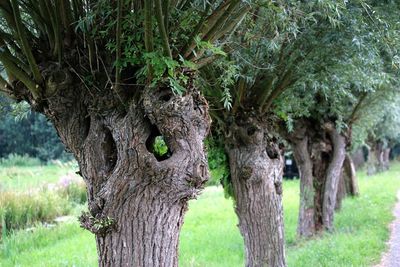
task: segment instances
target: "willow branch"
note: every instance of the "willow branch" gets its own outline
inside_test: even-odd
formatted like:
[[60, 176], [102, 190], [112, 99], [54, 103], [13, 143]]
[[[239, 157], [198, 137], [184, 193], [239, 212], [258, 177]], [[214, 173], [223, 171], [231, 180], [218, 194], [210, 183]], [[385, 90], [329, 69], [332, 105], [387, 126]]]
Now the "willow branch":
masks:
[[209, 40], [212, 42], [220, 38], [227, 33], [228, 33], [235, 29], [243, 19], [245, 15], [249, 12], [251, 8], [250, 5], [246, 5], [248, 6], [244, 7], [240, 10], [239, 11], [236, 16], [233, 17], [230, 22], [226, 23], [214, 37]]
[[237, 92], [236, 96], [235, 101], [232, 108], [232, 114], [236, 114], [237, 111], [243, 98], [245, 90], [246, 90], [246, 84], [245, 79], [241, 78], [239, 78], [236, 88], [237, 88]]
[[207, 41], [211, 40], [218, 31], [223, 24], [227, 21], [229, 17], [233, 12], [236, 7], [240, 2], [240, 0], [232, 0], [232, 1], [228, 8], [221, 16], [211, 28], [212, 29], [209, 29], [203, 38], [203, 41]]
[[13, 93], [12, 90], [11, 90], [7, 88], [12, 88], [12, 87], [0, 74], [0, 91], [7, 93], [9, 95], [11, 95]]
[[48, 9], [46, 4], [46, 0], [39, 0], [38, 7], [39, 5], [39, 10], [40, 14], [43, 19], [45, 24], [45, 28], [46, 34], [49, 40], [49, 45], [51, 50], [55, 49], [54, 48], [54, 46], [55, 40], [53, 27], [51, 21], [51, 16], [48, 12]]
[[366, 98], [368, 94], [367, 92], [362, 92], [361, 96], [358, 101], [351, 114], [349, 118], [348, 123], [349, 126], [353, 124], [358, 118], [357, 114], [361, 108], [362, 104]]
[[62, 33], [62, 25], [60, 17], [61, 15], [60, 3], [59, 1], [55, 1], [54, 16], [54, 22], [53, 20], [54, 25], [53, 26], [55, 38], [55, 43], [56, 51], [57, 51], [55, 55], [57, 56], [59, 63], [61, 63], [62, 55], [63, 51], [62, 46], [63, 46]]
[[[153, 52], [154, 46], [153, 41], [152, 20], [152, 0], [144, 0], [145, 18], [144, 22], [145, 34], [144, 32], [145, 38], [145, 44], [146, 52], [149, 53]], [[153, 74], [153, 70], [150, 62], [148, 60], [147, 64], [148, 68], [148, 81], [151, 81], [152, 79]]]
[[41, 75], [35, 59], [34, 58], [31, 48], [27, 39], [24, 27], [22, 23], [21, 17], [19, 12], [19, 8], [17, 0], [11, 0], [11, 2], [13, 10], [14, 18], [18, 34], [18, 36], [21, 42], [21, 47], [26, 57], [32, 72], [34, 78], [37, 83], [42, 83], [42, 77]]
[[[13, 35], [6, 33], [0, 30], [0, 45], [4, 45], [6, 44], [10, 46], [15, 53], [19, 55], [23, 55], [23, 53], [19, 46], [18, 45], [15, 41], [15, 39]], [[6, 47], [5, 45], [4, 47]]]
[[167, 33], [168, 36], [169, 34], [169, 11], [170, 1], [168, 0], [163, 0], [162, 5], [163, 3], [163, 9], [164, 21], [165, 29]]
[[66, 32], [70, 32], [72, 23], [71, 20], [72, 16], [72, 12], [70, 2], [67, 0], [61, 0], [60, 5], [61, 17], [63, 25], [66, 30]]
[[159, 30], [162, 43], [164, 52], [164, 56], [171, 58], [172, 58], [172, 54], [170, 48], [168, 37], [165, 26], [164, 21], [162, 10], [162, 5], [161, 0], [155, 0], [155, 5], [156, 17]]
[[13, 12], [9, 1], [0, 1], [0, 9], [2, 17], [5, 18], [6, 21], [10, 28], [16, 31], [17, 31], [15, 21], [13, 17]]
[[79, 20], [83, 17], [84, 13], [83, 6], [83, 2], [80, 0], [72, 0], [73, 16], [74, 14], [74, 21], [78, 21]]
[[0, 60], [8, 73], [12, 73], [15, 77], [25, 85], [32, 94], [35, 99], [39, 98], [39, 86], [22, 70], [16, 65], [14, 63], [12, 59], [12, 56], [4, 52], [0, 52]]
[[274, 75], [267, 75], [263, 77], [258, 79], [258, 81], [262, 81], [263, 84], [264, 82], [264, 77], [266, 81], [266, 86], [261, 86], [264, 85], [259, 83], [261, 82], [256, 83], [253, 88], [259, 89], [255, 91], [259, 94], [258, 98], [258, 102], [257, 100], [259, 106], [262, 107], [264, 103], [266, 103], [267, 100], [272, 90], [272, 87], [276, 78], [276, 76], [274, 79]]
[[265, 112], [270, 108], [273, 102], [278, 96], [284, 92], [284, 91], [289, 85], [291, 81], [292, 75], [292, 71], [290, 68], [284, 75], [283, 77], [275, 88], [268, 97], [265, 103], [261, 105], [262, 111]]
[[122, 11], [122, 7], [123, 3], [121, 2], [124, 0], [118, 0], [117, 3], [117, 12], [116, 41], [116, 60], [115, 65], [116, 63], [115, 86], [115, 90], [119, 91], [118, 90], [121, 82], [121, 40], [122, 31], [121, 33]]
[[[209, 41], [212, 43], [234, 29], [243, 18], [250, 9], [250, 5], [242, 8], [234, 15], [232, 14], [235, 8], [240, 1], [232, 3], [226, 11], [215, 24], [213, 28], [207, 33], [203, 39], [203, 41]], [[202, 49], [204, 50], [198, 52], [196, 57], [199, 58], [203, 55], [206, 50]], [[193, 56], [189, 59], [193, 59], [194, 54]]]
[[206, 9], [203, 14], [201, 19], [199, 21], [194, 30], [191, 34], [186, 45], [182, 48], [181, 53], [182, 54], [183, 54], [185, 58], [189, 57], [196, 45], [195, 41], [194, 41], [196, 36], [199, 34], [200, 34], [204, 27], [204, 25], [206, 21], [207, 15], [211, 8], [211, 5], [212, 4], [208, 3]]

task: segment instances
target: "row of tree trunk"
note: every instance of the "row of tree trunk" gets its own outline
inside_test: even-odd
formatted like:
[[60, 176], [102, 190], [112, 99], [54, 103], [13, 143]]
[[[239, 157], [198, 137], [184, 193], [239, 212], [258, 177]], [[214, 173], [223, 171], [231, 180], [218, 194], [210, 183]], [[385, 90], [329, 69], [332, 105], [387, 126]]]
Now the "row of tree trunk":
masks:
[[[245, 242], [246, 254], [246, 266], [285, 266], [285, 261], [282, 206], [282, 185], [283, 153], [277, 138], [273, 137], [273, 130], [266, 120], [251, 118], [241, 119], [232, 124], [226, 138], [226, 148], [229, 158], [236, 212], [239, 218], [239, 227]], [[327, 122], [321, 123], [312, 119], [303, 119], [298, 121], [293, 131], [289, 133], [285, 130], [280, 133], [291, 145], [300, 174], [300, 200], [297, 232], [299, 237], [305, 238], [310, 237], [324, 231], [332, 231], [335, 211], [341, 209], [342, 201], [346, 196], [359, 196], [359, 191], [355, 166], [352, 158], [347, 151], [350, 145], [350, 131], [340, 131], [335, 128], [334, 122]], [[370, 149], [368, 166], [372, 165], [378, 171], [386, 170], [389, 166], [389, 148], [385, 148], [382, 143], [378, 143]]]
[[385, 143], [381, 141], [370, 141], [369, 144], [368, 151], [367, 170], [367, 174], [370, 175], [388, 170], [389, 168], [390, 153], [391, 149]]
[[[283, 150], [279, 144], [279, 140], [272, 135], [274, 131], [268, 121], [261, 118], [242, 118], [234, 122], [230, 127], [226, 137], [226, 149], [229, 159], [235, 204], [235, 210], [239, 219], [239, 227], [245, 243], [246, 266], [285, 266], [282, 200], [282, 175], [284, 163]], [[303, 120], [298, 122], [293, 132], [282, 131], [281, 135], [291, 144], [300, 173], [300, 204], [298, 226], [298, 236], [303, 237], [309, 237], [325, 230], [332, 231], [335, 209], [340, 207], [342, 198], [347, 195], [358, 195], [358, 188], [354, 167], [351, 157], [346, 154], [348, 139], [344, 132], [339, 132], [331, 122], [321, 124], [311, 120]]]
[[[182, 97], [173, 95], [170, 91], [162, 88], [146, 90], [140, 102], [132, 101], [126, 111], [114, 111], [101, 114], [90, 112], [92, 104], [81, 101], [77, 87], [75, 96], [62, 96], [54, 95], [48, 99], [48, 105], [44, 112], [54, 123], [62, 140], [75, 155], [88, 188], [89, 213], [80, 216], [81, 225], [96, 235], [100, 266], [177, 266], [179, 235], [188, 201], [197, 196], [208, 178], [207, 163], [203, 143], [210, 126], [206, 102], [196, 90], [189, 91]], [[231, 124], [225, 138], [225, 146], [229, 159], [235, 207], [239, 220], [239, 227], [245, 243], [246, 267], [268, 266], [285, 266], [284, 234], [282, 200], [282, 175], [284, 162], [283, 149], [274, 133], [274, 128], [267, 119], [250, 116], [244, 116]], [[301, 179], [298, 235], [308, 237], [324, 230], [332, 230], [334, 213], [341, 200], [337, 193], [347, 189], [357, 195], [358, 190], [350, 157], [346, 157], [347, 136], [335, 128], [333, 123], [320, 123], [304, 120], [297, 124], [293, 133], [283, 134], [293, 148]], [[152, 146], [157, 135], [165, 139], [169, 151], [168, 156], [161, 158], [153, 153]], [[68, 105], [59, 103], [60, 99], [69, 100]], [[342, 173], [343, 161], [345, 165]]]

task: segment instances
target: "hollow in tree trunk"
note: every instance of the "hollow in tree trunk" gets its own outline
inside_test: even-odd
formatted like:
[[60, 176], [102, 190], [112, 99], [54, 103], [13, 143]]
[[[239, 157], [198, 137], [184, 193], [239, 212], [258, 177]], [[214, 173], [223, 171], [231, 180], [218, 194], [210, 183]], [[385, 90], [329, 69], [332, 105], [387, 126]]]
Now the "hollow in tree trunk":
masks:
[[247, 118], [243, 120], [234, 122], [226, 139], [226, 149], [228, 154], [231, 173], [231, 180], [233, 188], [233, 195], [236, 205], [235, 210], [239, 219], [239, 227], [245, 243], [246, 266], [252, 267], [271, 266], [285, 266], [284, 237], [282, 202], [282, 187], [283, 157], [280, 149], [276, 143], [276, 139], [270, 138], [266, 123], [260, 119], [252, 118]]
[[[173, 95], [169, 88], [147, 88], [141, 96], [137, 97], [121, 94], [117, 96], [112, 90], [97, 98], [87, 96], [88, 91], [81, 88], [78, 81], [74, 82], [72, 78], [62, 84], [48, 99], [43, 111], [53, 122], [63, 142], [75, 156], [79, 164], [81, 174], [87, 184], [89, 212], [80, 217], [81, 226], [95, 233], [100, 266], [178, 266], [178, 240], [188, 200], [197, 196], [208, 178], [207, 162], [203, 145], [203, 141], [209, 129], [210, 123], [206, 102], [189, 83], [186, 94], [182, 97]], [[161, 155], [154, 152], [154, 141], [157, 136], [162, 136], [168, 147], [168, 153]], [[71, 77], [67, 70], [64, 77]], [[68, 90], [61, 89], [68, 85]]]

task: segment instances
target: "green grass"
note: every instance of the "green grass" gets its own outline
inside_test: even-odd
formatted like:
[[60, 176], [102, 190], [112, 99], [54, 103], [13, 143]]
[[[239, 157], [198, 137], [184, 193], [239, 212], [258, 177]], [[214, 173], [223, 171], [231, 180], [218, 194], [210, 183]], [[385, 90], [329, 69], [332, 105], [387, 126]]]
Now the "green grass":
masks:
[[[389, 172], [368, 178], [363, 174], [359, 175], [361, 196], [353, 199], [346, 199], [343, 204], [342, 211], [336, 215], [335, 225], [336, 231], [308, 241], [296, 241], [296, 230], [298, 207], [298, 181], [285, 181], [284, 186], [284, 211], [288, 266], [371, 266], [379, 261], [380, 255], [385, 249], [385, 243], [388, 238], [388, 225], [392, 218], [392, 209], [396, 200], [395, 196], [400, 187], [400, 164], [395, 164]], [[243, 243], [237, 227], [237, 220], [233, 210], [232, 201], [224, 198], [221, 187], [208, 187], [198, 200], [191, 201], [190, 206], [181, 235], [180, 252], [180, 266], [233, 267], [244, 265]], [[53, 229], [39, 228], [31, 233], [20, 231], [5, 239], [0, 249], [0, 266], [96, 266], [96, 252], [94, 238], [89, 232], [80, 229], [77, 223], [62, 225]]]
[[0, 191], [7, 191], [11, 190], [18, 191], [25, 191], [32, 188], [37, 188], [47, 183], [56, 183], [60, 178], [62, 176], [74, 170], [70, 164], [49, 164], [51, 165], [36, 166], [6, 167], [0, 165]]

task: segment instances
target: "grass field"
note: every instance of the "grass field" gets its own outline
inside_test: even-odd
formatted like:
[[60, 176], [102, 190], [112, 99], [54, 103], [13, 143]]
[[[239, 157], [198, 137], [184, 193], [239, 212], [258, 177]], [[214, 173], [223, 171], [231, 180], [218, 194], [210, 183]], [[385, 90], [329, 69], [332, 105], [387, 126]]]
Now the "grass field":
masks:
[[[284, 208], [285, 228], [288, 266], [371, 266], [379, 261], [380, 255], [385, 249], [385, 243], [388, 238], [388, 225], [392, 218], [391, 210], [396, 200], [395, 196], [400, 187], [400, 164], [395, 164], [389, 172], [367, 178], [363, 173], [359, 174], [360, 190], [361, 194], [359, 198], [345, 200], [341, 212], [336, 215], [335, 226], [335, 232], [306, 241], [296, 240], [296, 229], [298, 206], [299, 181], [285, 181], [284, 186]], [[190, 206], [181, 235], [180, 250], [180, 266], [187, 267], [195, 266], [216, 267], [229, 267], [244, 266], [244, 256], [242, 239], [237, 228], [237, 220], [234, 213], [232, 201], [224, 198], [221, 187], [208, 187], [198, 200], [191, 201]], [[93, 235], [79, 228], [76, 222], [62, 224], [52, 229], [39, 227], [32, 232], [19, 231], [4, 239], [0, 249], [0, 266], [96, 266], [96, 250]]]
[[60, 177], [68, 173], [73, 171], [73, 167], [74, 163], [70, 163], [66, 164], [58, 163], [60, 164], [54, 164], [39, 166], [27, 166], [9, 167], [5, 167], [0, 165], [0, 191], [14, 190], [19, 191], [25, 191], [34, 188], [36, 188], [46, 183], [54, 183], [58, 181]]

